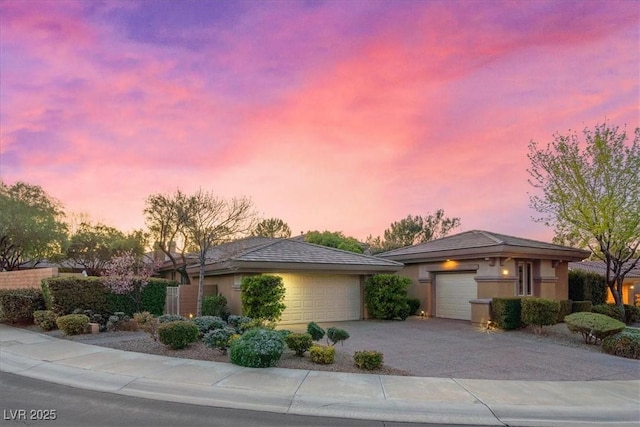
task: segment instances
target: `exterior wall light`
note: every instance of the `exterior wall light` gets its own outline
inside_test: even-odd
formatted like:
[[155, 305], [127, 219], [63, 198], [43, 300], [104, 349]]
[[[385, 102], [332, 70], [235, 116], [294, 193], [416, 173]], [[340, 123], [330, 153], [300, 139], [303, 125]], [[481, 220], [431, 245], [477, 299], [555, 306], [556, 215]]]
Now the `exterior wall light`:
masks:
[[507, 269], [502, 269], [502, 274], [503, 276], [507, 276], [509, 274], [509, 270]]

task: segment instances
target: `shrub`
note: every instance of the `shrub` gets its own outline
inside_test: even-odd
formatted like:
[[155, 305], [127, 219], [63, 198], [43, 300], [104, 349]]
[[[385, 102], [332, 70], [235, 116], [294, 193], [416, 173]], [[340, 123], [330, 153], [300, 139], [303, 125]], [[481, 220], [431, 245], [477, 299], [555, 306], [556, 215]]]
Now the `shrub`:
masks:
[[45, 331], [49, 331], [57, 328], [56, 320], [57, 316], [52, 310], [37, 310], [33, 312], [34, 323], [39, 326]]
[[309, 351], [310, 355], [310, 360], [315, 363], [320, 364], [333, 364], [335, 360], [335, 347], [328, 347], [317, 345], [312, 345]]
[[199, 335], [199, 331], [196, 325], [191, 322], [182, 320], [171, 321], [173, 322], [162, 323], [158, 328], [158, 333], [159, 341], [173, 349], [183, 349], [189, 344], [198, 340]]
[[409, 297], [408, 296], [407, 301], [409, 308], [409, 315], [415, 315], [420, 307], [421, 303], [420, 298]]
[[341, 342], [343, 345], [343, 341], [349, 338], [349, 334], [345, 330], [333, 327], [329, 327], [326, 332], [328, 341], [331, 341], [331, 346], [335, 346], [336, 343]]
[[43, 294], [47, 295], [49, 299], [46, 303], [48, 308], [60, 315], [71, 314], [75, 309], [86, 310], [92, 310], [97, 313], [112, 313], [120, 310], [112, 310], [109, 305], [108, 297], [109, 291], [102, 283], [101, 279], [96, 277], [55, 277], [42, 280]]
[[107, 330], [107, 326], [108, 320], [110, 316], [106, 314], [96, 313], [92, 310], [87, 310], [77, 309], [72, 312], [72, 314], [85, 314], [89, 319], [89, 323], [95, 323], [99, 325], [99, 329], [102, 333]]
[[106, 325], [106, 329], [111, 332], [129, 330], [135, 330], [134, 322], [131, 322], [131, 318], [123, 312], [116, 312], [108, 318]]
[[[159, 316], [163, 314], [166, 302], [167, 287], [178, 285], [175, 281], [157, 278], [149, 278], [146, 285], [141, 289], [139, 298], [134, 298], [129, 294], [117, 294], [110, 291], [107, 298], [110, 312], [124, 312], [128, 315], [132, 315], [137, 311], [148, 311], [154, 315]], [[139, 303], [139, 307], [136, 306], [137, 300]]]
[[556, 323], [560, 323], [564, 321], [564, 317], [572, 313], [572, 303], [574, 303], [570, 300], [561, 300], [560, 302], [559, 300], [560, 308], [557, 319]]
[[601, 304], [599, 305], [594, 305], [591, 310], [593, 313], [597, 313], [605, 315], [620, 321], [624, 321], [625, 316], [623, 310], [623, 308], [618, 306], [614, 304]]
[[31, 323], [33, 320], [33, 312], [45, 309], [45, 305], [41, 290], [32, 288], [23, 288], [21, 289], [12, 289], [0, 290], [0, 315], [5, 320], [14, 323], [20, 322], [25, 323]]
[[398, 319], [405, 320], [410, 314], [410, 309], [407, 300], [407, 288], [412, 284], [411, 279], [393, 274], [378, 274], [368, 278], [365, 283], [365, 302], [368, 312], [373, 318], [382, 319]]
[[291, 333], [286, 336], [285, 341], [288, 348], [295, 352], [296, 356], [302, 357], [306, 351], [308, 351], [313, 344], [313, 340], [310, 334], [306, 333]]
[[493, 298], [491, 305], [492, 313], [492, 319], [496, 326], [505, 330], [511, 330], [516, 329], [522, 326], [521, 315], [521, 298]]
[[202, 316], [216, 316], [222, 318], [223, 320], [227, 320], [229, 316], [229, 310], [227, 306], [227, 300], [225, 296], [221, 294], [213, 295], [205, 296], [202, 301]]
[[207, 347], [213, 348], [218, 350], [223, 354], [227, 354], [227, 349], [230, 345], [230, 341], [232, 336], [236, 335], [235, 329], [230, 327], [223, 327], [225, 328], [215, 329], [210, 331], [205, 334], [203, 338], [203, 341]]
[[624, 321], [627, 325], [631, 325], [639, 321], [640, 319], [640, 307], [637, 307], [633, 305], [629, 305], [625, 304], [624, 307], [625, 313], [625, 317]]
[[241, 366], [259, 368], [269, 367], [274, 366], [281, 356], [284, 350], [284, 343], [280, 335], [275, 330], [256, 328], [250, 330], [231, 343], [230, 350], [230, 359], [232, 363]]
[[608, 288], [604, 278], [597, 273], [587, 272], [579, 270], [569, 271], [568, 283], [569, 289], [568, 298], [574, 301], [591, 301], [593, 306], [606, 303]]
[[573, 301], [572, 304], [572, 313], [583, 312], [591, 312], [593, 306], [591, 301]]
[[616, 334], [606, 337], [602, 342], [602, 349], [605, 353], [632, 359], [640, 359], [640, 329], [634, 329], [628, 328]]
[[60, 330], [61, 330], [67, 335], [76, 335], [85, 333], [88, 327], [89, 321], [89, 317], [83, 314], [70, 314], [68, 315], [61, 316], [56, 319], [56, 324]]
[[244, 277], [241, 283], [241, 297], [243, 312], [246, 315], [253, 318], [260, 318], [275, 321], [279, 320], [282, 313], [286, 307], [283, 302], [286, 290], [282, 278], [274, 275], [257, 275]]
[[556, 324], [560, 310], [560, 302], [554, 300], [542, 298], [524, 298], [521, 303], [521, 319], [523, 323], [532, 325], [536, 334], [539, 334], [542, 330], [543, 326]]
[[370, 370], [374, 370], [378, 369], [382, 366], [383, 362], [383, 353], [376, 351], [370, 351], [366, 350], [364, 351], [356, 351], [353, 357], [356, 365], [361, 369]]
[[586, 344], [598, 344], [600, 341], [608, 336], [613, 335], [621, 331], [625, 328], [625, 324], [606, 315], [596, 313], [578, 312], [565, 317], [565, 322], [570, 331], [582, 334]]
[[307, 326], [307, 333], [309, 333], [314, 341], [318, 341], [323, 338], [325, 334], [325, 330], [319, 326], [319, 325], [314, 322], [310, 322]]
[[235, 328], [237, 333], [241, 333], [248, 328], [244, 325], [249, 325], [252, 320], [250, 317], [234, 315], [230, 315], [227, 320], [229, 326]]
[[211, 330], [222, 329], [226, 328], [228, 326], [226, 322], [221, 318], [217, 316], [202, 316], [191, 319], [192, 321], [198, 328], [201, 334], [205, 334]]
[[173, 322], [178, 321], [184, 321], [188, 320], [183, 316], [179, 315], [168, 314], [164, 314], [158, 317], [158, 322], [162, 324], [165, 323]]
[[134, 315], [134, 319], [142, 330], [150, 334], [154, 341], [157, 341], [157, 332], [159, 325], [158, 319], [153, 316], [150, 312], [144, 311], [145, 312], [135, 313]]

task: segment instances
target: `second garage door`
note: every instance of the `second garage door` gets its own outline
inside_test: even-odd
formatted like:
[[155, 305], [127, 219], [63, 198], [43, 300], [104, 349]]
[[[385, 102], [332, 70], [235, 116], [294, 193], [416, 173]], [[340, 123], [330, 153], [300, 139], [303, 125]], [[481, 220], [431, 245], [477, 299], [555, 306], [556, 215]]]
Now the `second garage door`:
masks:
[[286, 307], [281, 318], [280, 324], [292, 324], [313, 322], [323, 322], [357, 320], [361, 318], [360, 280], [358, 275], [291, 274], [279, 274], [283, 279], [286, 289], [284, 303]]
[[444, 273], [436, 275], [436, 308], [435, 306], [436, 317], [466, 320], [471, 320], [471, 306], [468, 300], [477, 299], [477, 284], [475, 280], [476, 273]]

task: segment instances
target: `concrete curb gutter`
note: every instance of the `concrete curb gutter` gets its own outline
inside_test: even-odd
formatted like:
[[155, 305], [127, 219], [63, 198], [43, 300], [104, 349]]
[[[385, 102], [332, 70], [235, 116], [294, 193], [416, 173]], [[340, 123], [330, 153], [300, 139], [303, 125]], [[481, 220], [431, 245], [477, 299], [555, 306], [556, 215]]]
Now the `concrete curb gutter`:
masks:
[[587, 381], [575, 382], [474, 380], [445, 378], [403, 377], [272, 368], [264, 369], [243, 368], [234, 365], [127, 352], [56, 339], [45, 335], [0, 325], [0, 371], [78, 388], [180, 403], [290, 414], [384, 421], [479, 425], [537, 426], [636, 425], [640, 422], [640, 381]]

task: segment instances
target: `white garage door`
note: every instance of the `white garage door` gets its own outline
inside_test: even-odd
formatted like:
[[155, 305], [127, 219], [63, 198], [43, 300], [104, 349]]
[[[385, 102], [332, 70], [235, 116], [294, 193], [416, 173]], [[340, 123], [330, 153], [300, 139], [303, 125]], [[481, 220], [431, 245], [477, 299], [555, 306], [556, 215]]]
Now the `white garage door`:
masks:
[[286, 289], [284, 303], [286, 307], [281, 318], [280, 324], [292, 324], [307, 323], [312, 321], [321, 322], [359, 320], [361, 312], [360, 291], [360, 281], [358, 276], [354, 275], [291, 274], [279, 274], [283, 279]]
[[474, 278], [477, 273], [450, 273], [448, 274], [437, 274], [435, 279], [436, 281], [436, 317], [466, 320], [471, 320], [471, 306], [468, 300], [477, 299], [477, 284]]

